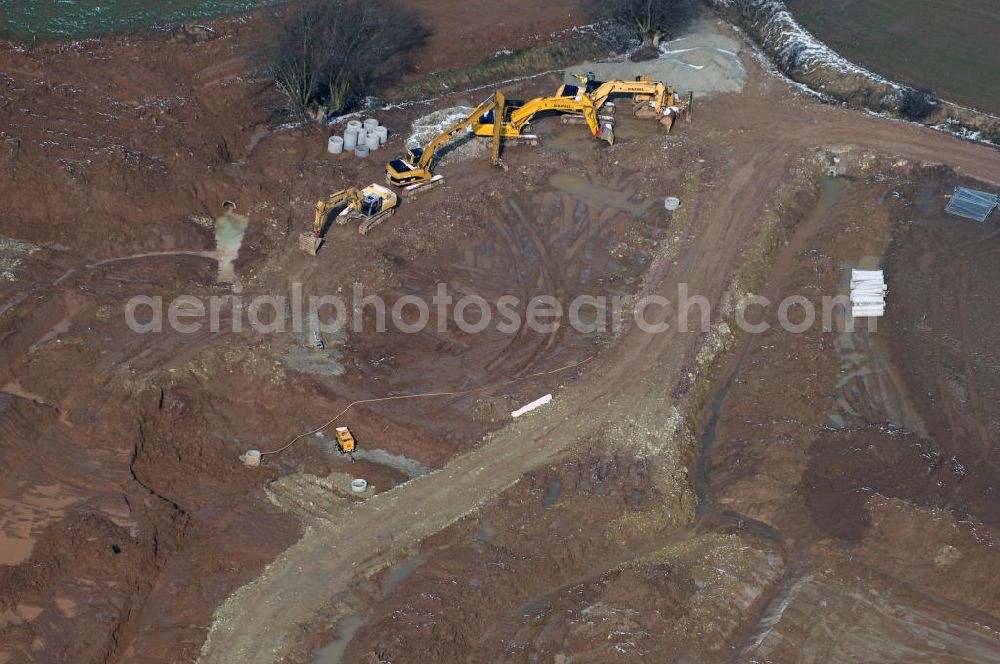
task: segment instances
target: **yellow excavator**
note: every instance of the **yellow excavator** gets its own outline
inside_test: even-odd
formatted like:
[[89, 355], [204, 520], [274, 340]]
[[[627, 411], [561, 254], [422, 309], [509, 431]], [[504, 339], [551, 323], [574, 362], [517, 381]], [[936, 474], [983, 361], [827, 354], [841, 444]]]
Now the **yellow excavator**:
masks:
[[557, 96], [578, 99], [585, 98], [590, 99], [596, 110], [611, 110], [606, 106], [613, 95], [631, 95], [634, 103], [633, 114], [639, 117], [658, 119], [669, 131], [677, 119], [689, 110], [693, 95], [689, 95], [689, 100], [682, 100], [672, 87], [647, 77], [638, 77], [633, 81], [614, 80], [605, 82], [597, 81], [593, 72], [573, 75], [582, 82], [580, 86], [563, 84], [557, 91]]
[[[466, 117], [450, 126], [429, 142], [425, 147], [409, 149], [405, 157], [389, 162], [386, 167], [386, 181], [390, 184], [413, 192], [429, 190], [443, 183], [444, 179], [442, 175], [433, 175], [431, 171], [436, 153], [463, 132], [469, 132], [481, 117], [491, 112], [503, 117], [505, 105], [505, 97], [498, 91], [483, 102]], [[492, 164], [503, 166], [500, 157], [500, 126], [488, 133], [493, 137], [493, 147]]]
[[602, 122], [602, 118], [598, 116], [597, 107], [589, 97], [558, 96], [537, 98], [517, 104], [511, 104], [483, 115], [473, 126], [473, 132], [480, 136], [496, 135], [497, 131], [495, 117], [503, 117], [499, 138], [504, 139], [517, 139], [537, 145], [537, 137], [523, 133], [533, 118], [538, 114], [546, 112], [556, 112], [582, 118], [588, 125], [594, 136], [611, 144], [615, 141], [611, 123]]
[[344, 206], [336, 218], [337, 224], [345, 224], [352, 219], [363, 220], [358, 229], [360, 234], [365, 235], [373, 228], [396, 212], [399, 201], [398, 196], [387, 187], [377, 184], [371, 184], [360, 190], [354, 187], [348, 188], [334, 193], [316, 202], [313, 232], [300, 235], [300, 248], [308, 254], [315, 256], [323, 240], [323, 234], [328, 214], [340, 205]]

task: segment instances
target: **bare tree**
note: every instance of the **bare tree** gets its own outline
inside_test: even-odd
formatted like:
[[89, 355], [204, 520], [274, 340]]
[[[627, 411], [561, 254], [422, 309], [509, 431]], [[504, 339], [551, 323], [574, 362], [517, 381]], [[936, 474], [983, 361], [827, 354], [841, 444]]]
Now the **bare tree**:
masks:
[[662, 36], [674, 36], [700, 13], [701, 0], [593, 0], [594, 11], [598, 16], [609, 19], [640, 36], [646, 46], [655, 45]]
[[287, 104], [287, 110], [295, 114], [323, 117], [343, 111], [355, 100], [373, 92], [378, 85], [412, 68], [406, 56], [425, 42], [428, 32], [414, 11], [385, 0], [309, 0], [284, 9], [275, 14], [274, 34], [265, 47], [264, 57], [268, 71]]

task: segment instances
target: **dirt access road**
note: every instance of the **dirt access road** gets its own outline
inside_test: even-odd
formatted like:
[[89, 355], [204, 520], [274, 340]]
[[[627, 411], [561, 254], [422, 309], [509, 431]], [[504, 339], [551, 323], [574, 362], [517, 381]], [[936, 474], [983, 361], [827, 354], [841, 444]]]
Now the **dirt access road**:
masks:
[[[632, 326], [621, 336], [607, 354], [585, 366], [579, 379], [557, 394], [554, 404], [504, 428], [478, 448], [451, 461], [443, 469], [379, 495], [344, 512], [334, 524], [309, 528], [301, 540], [281, 555], [256, 581], [240, 589], [219, 610], [199, 660], [206, 664], [275, 662], [295, 651], [304, 627], [314, 623], [352, 583], [382, 569], [423, 539], [482, 506], [530, 470], [577, 443], [602, 438], [615, 422], [656, 422], [663, 426], [670, 420], [668, 395], [681, 380], [700, 342], [700, 335], [672, 329], [660, 334], [646, 334]], [[962, 142], [928, 130], [819, 105], [792, 94], [746, 60], [752, 79], [744, 94], [721, 97], [701, 104], [697, 122], [680, 130], [728, 140], [734, 148], [718, 163], [714, 196], [692, 201], [691, 218], [675, 251], [650, 268], [645, 291], [674, 299], [679, 282], [687, 282], [690, 292], [706, 295], [715, 306], [721, 302], [744, 247], [772, 200], [770, 195], [789, 177], [796, 158], [813, 147], [853, 145], [922, 162], [948, 164], [964, 172], [992, 181], [1000, 180], [1000, 155], [990, 148]], [[671, 431], [635, 431], [635, 440], [625, 441], [655, 453], [659, 441]], [[636, 159], [652, 168], [659, 160], [640, 156]], [[780, 135], [771, 134], [768, 127], [781, 127]], [[650, 320], [663, 312], [651, 309]]]

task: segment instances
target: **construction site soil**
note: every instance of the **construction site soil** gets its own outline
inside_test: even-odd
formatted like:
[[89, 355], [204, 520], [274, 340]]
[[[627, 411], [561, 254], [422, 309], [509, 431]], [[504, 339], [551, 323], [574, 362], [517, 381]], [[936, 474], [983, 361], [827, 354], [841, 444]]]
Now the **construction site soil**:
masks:
[[[997, 215], [981, 226], [941, 211], [955, 183], [1000, 187], [1000, 153], [935, 131], [819, 104], [763, 70], [744, 45], [739, 51], [741, 87], [697, 99], [693, 118], [667, 134], [659, 124], [620, 115], [611, 147], [552, 117], [534, 123], [541, 145], [505, 147], [506, 172], [453, 151], [438, 168], [447, 184], [419, 197], [404, 196], [399, 212], [367, 236], [333, 224], [317, 257], [300, 254], [296, 236], [310, 228], [315, 198], [346, 186], [384, 181], [384, 161], [401, 153], [413, 120], [436, 109], [479, 103], [483, 90], [374, 113], [390, 130], [390, 142], [367, 160], [326, 154], [326, 133], [268, 126], [268, 83], [252, 71], [249, 53], [260, 25], [237, 18], [217, 22], [219, 38], [195, 42], [165, 33], [34, 47], [2, 46], [0, 89], [0, 415], [0, 662], [402, 662], [819, 661], [1000, 661], [1000, 606], [996, 586], [998, 338], [994, 296]], [[321, 352], [306, 332], [233, 330], [233, 308], [223, 307], [219, 329], [135, 333], [126, 323], [126, 304], [133, 296], [251, 298], [256, 295], [349, 295], [356, 284], [392, 303], [406, 295], [431, 296], [442, 282], [454, 295], [517, 296], [521, 315], [530, 296], [617, 296], [629, 307], [643, 294], [676, 298], [680, 284], [711, 303], [710, 330], [682, 330], [665, 307], [652, 307], [646, 318], [671, 325], [656, 334], [626, 322], [622, 330], [470, 333], [432, 321], [426, 332], [375, 331], [324, 333]], [[751, 308], [749, 318], [772, 326], [758, 335], [735, 330], [733, 316], [749, 291], [771, 298], [843, 294], [851, 266], [885, 268], [890, 300], [877, 330], [846, 330], [842, 314], [794, 334], [778, 327], [776, 308]], [[251, 469], [237, 458], [248, 449], [273, 451], [359, 400], [433, 392], [452, 395], [361, 404], [343, 416], [361, 446], [353, 463], [335, 452], [330, 430], [305, 437]], [[507, 45], [470, 39], [432, 41], [434, 67], [467, 65]], [[504, 87], [510, 98], [550, 94], [563, 79], [555, 72]], [[530, 12], [553, 30], [583, 21], [557, 3]], [[514, 421], [510, 411], [548, 392], [554, 402]], [[496, 17], [467, 11], [463, 30], [480, 35]], [[536, 29], [522, 22], [510, 27], [510, 47], [531, 41]], [[707, 22], [712, 39], [734, 39], [728, 25]], [[429, 13], [441, 35], [449, 2]], [[664, 196], [680, 197], [680, 210], [664, 211]], [[353, 477], [368, 479], [369, 491], [352, 493]]]

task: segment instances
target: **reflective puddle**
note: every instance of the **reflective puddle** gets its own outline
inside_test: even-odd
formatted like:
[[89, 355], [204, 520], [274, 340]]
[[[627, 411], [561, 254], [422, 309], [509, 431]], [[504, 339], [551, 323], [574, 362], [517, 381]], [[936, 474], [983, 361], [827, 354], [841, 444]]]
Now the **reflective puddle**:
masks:
[[234, 264], [239, 252], [249, 222], [248, 217], [229, 211], [215, 220], [216, 244], [219, 266], [217, 281], [224, 283], [234, 283], [236, 279]]
[[634, 193], [626, 191], [615, 190], [593, 182], [584, 177], [565, 173], [556, 173], [549, 178], [549, 185], [560, 192], [574, 197], [589, 206], [597, 208], [610, 207], [638, 217], [643, 215], [650, 205], [650, 201], [633, 201]]

